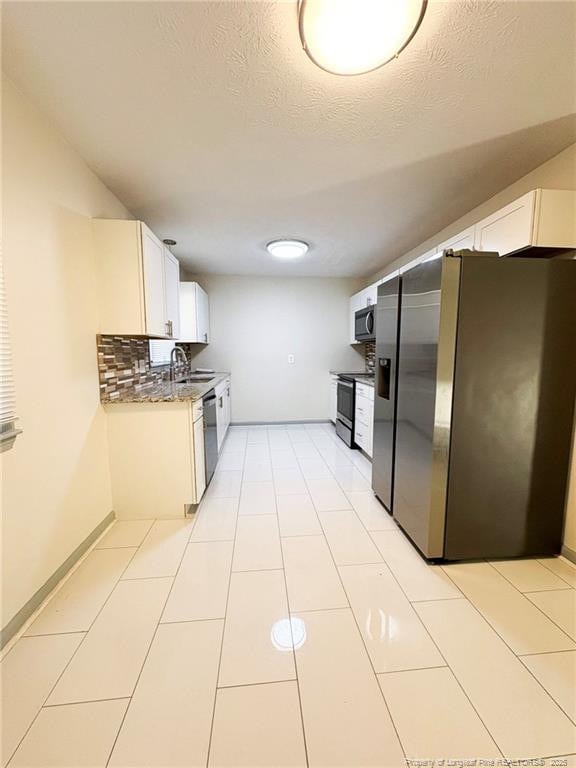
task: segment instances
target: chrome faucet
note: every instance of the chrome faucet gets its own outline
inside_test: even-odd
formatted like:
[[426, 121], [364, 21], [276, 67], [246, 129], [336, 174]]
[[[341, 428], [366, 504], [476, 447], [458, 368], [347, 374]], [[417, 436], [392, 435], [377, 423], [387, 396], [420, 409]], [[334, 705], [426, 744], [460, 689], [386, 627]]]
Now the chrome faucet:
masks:
[[174, 382], [175, 378], [175, 368], [176, 360], [179, 356], [181, 362], [186, 365], [188, 364], [188, 360], [186, 354], [182, 348], [176, 345], [172, 349], [170, 355], [170, 381]]

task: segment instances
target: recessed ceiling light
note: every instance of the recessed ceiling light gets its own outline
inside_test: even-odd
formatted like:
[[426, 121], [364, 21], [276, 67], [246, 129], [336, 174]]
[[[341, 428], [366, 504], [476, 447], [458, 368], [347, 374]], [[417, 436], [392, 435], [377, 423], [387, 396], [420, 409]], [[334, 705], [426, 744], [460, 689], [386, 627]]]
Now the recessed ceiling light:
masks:
[[414, 36], [424, 16], [427, 0], [300, 0], [298, 12], [300, 35], [304, 48], [312, 60], [320, 67], [334, 74], [347, 75], [363, 74], [383, 65], [398, 55]]
[[302, 257], [308, 252], [309, 246], [306, 242], [293, 239], [280, 239], [269, 242], [266, 247], [269, 253], [274, 256], [281, 259], [293, 259]]

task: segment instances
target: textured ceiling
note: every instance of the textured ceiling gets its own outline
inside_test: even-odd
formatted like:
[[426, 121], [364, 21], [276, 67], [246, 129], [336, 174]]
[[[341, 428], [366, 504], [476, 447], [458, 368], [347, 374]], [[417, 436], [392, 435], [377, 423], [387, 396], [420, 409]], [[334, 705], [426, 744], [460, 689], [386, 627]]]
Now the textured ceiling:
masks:
[[[417, 36], [397, 60], [368, 75], [343, 79], [320, 70], [303, 53], [298, 38], [295, 2], [3, 2], [4, 67], [9, 75], [50, 117], [98, 174], [136, 216], [145, 219], [160, 236], [177, 239], [176, 255], [194, 272], [354, 276], [373, 272], [576, 140], [573, 116], [576, 111], [576, 3], [547, 1], [431, 0]], [[272, 261], [262, 246], [270, 239], [288, 234], [308, 239], [313, 247], [307, 259], [289, 264]]]

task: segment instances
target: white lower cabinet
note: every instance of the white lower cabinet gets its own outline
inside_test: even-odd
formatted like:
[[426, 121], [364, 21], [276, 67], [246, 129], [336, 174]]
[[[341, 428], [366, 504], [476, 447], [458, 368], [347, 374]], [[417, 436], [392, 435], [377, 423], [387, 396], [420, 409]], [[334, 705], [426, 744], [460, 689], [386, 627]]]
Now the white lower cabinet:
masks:
[[204, 420], [202, 414], [193, 421], [194, 466], [195, 482], [195, 503], [199, 503], [206, 487], [206, 476], [204, 446]]
[[231, 417], [230, 398], [230, 389], [231, 383], [229, 377], [215, 387], [216, 403], [217, 439], [218, 451], [220, 452], [222, 444], [226, 435], [230, 422]]
[[337, 414], [337, 396], [338, 376], [334, 375], [331, 375], [330, 388], [330, 404], [329, 417], [332, 422], [336, 424]]
[[355, 414], [355, 425], [354, 438], [355, 442], [368, 456], [372, 457], [373, 449], [373, 427], [374, 405], [374, 389], [372, 386], [356, 383]]
[[228, 379], [226, 388], [225, 397], [225, 417], [226, 431], [230, 425], [231, 421], [231, 384], [230, 379]]
[[198, 504], [205, 490], [204, 443], [202, 402], [181, 402], [137, 403], [106, 403], [105, 408], [107, 416], [113, 508], [119, 519], [184, 517], [189, 506]]

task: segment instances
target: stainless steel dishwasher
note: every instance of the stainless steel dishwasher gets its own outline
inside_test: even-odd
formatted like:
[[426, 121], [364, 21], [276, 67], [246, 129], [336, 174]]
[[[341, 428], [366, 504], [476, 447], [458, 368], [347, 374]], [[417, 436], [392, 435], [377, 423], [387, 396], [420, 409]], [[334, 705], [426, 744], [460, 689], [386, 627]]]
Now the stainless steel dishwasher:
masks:
[[217, 399], [213, 388], [203, 397], [204, 440], [205, 463], [206, 477], [206, 485], [208, 485], [214, 473], [218, 458], [217, 429], [217, 422], [216, 413]]

